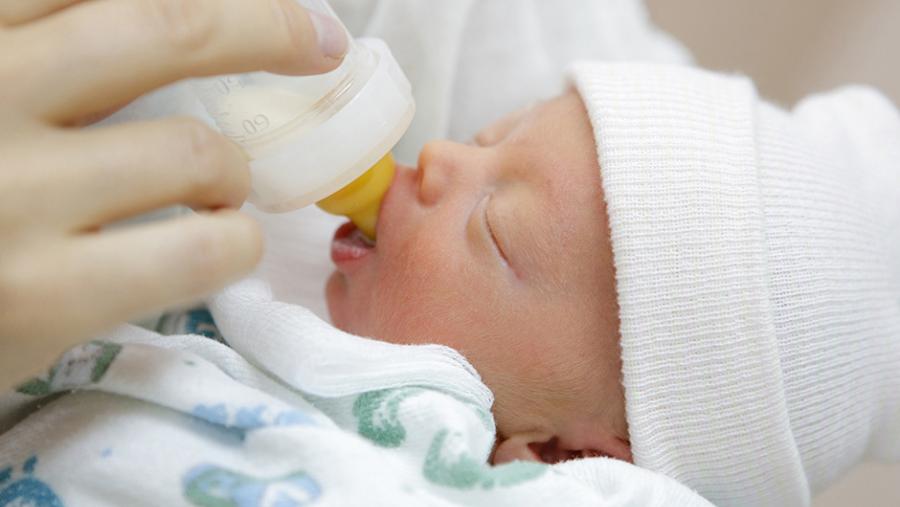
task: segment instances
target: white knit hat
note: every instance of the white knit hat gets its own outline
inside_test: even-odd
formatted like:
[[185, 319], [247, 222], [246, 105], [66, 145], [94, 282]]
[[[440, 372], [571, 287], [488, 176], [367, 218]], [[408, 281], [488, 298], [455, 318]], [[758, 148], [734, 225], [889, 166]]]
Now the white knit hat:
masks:
[[634, 463], [680, 480], [718, 505], [800, 506], [858, 461], [867, 457], [900, 461], [900, 117], [888, 101], [870, 89], [852, 88], [807, 100], [790, 114], [760, 101], [749, 80], [684, 67], [643, 64], [580, 63], [573, 68], [573, 80], [585, 102], [594, 128], [609, 218], [617, 278], [624, 385]]

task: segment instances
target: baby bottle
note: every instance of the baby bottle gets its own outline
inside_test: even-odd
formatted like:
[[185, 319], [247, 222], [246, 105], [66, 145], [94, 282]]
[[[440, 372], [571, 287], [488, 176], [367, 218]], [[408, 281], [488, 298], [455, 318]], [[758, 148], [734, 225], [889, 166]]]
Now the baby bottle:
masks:
[[[394, 166], [390, 151], [410, 125], [415, 109], [409, 82], [384, 42], [377, 39], [352, 39], [341, 67], [324, 75], [294, 77], [261, 72], [222, 76], [198, 80], [194, 90], [222, 133], [242, 146], [251, 159], [252, 187], [249, 201], [266, 212], [285, 212], [316, 203], [327, 212], [348, 216], [365, 235], [374, 240], [377, 215], [381, 200], [393, 177]], [[305, 8], [337, 18], [326, 0], [295, 0]]]

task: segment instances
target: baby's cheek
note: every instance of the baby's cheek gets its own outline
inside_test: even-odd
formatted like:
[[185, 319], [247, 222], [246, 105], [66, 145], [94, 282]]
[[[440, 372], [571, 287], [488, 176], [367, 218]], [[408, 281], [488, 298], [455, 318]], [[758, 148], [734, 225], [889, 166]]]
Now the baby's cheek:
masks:
[[470, 307], [475, 306], [478, 298], [472, 296], [483, 292], [483, 287], [478, 286], [466, 273], [459, 263], [445, 254], [441, 255], [419, 252], [426, 255], [411, 256], [405, 259], [394, 259], [391, 269], [381, 270], [376, 284], [380, 290], [373, 298], [379, 337], [387, 341], [409, 343], [440, 343], [452, 346], [460, 345], [453, 339], [465, 334], [460, 329], [460, 317], [470, 313]]
[[445, 323], [446, 317], [452, 313], [453, 303], [446, 300], [447, 288], [433, 277], [429, 279], [416, 272], [407, 271], [383, 277], [378, 285], [381, 289], [372, 299], [373, 320], [376, 326], [377, 337], [386, 341], [402, 343], [425, 343], [434, 341], [436, 325]]

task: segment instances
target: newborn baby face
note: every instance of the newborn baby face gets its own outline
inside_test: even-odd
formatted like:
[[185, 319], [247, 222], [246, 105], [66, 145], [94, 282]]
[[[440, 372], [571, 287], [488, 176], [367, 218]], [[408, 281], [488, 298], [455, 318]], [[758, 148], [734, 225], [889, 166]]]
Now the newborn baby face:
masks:
[[534, 459], [552, 462], [585, 455], [607, 455], [630, 461], [618, 345], [618, 313], [606, 215], [593, 134], [580, 97], [573, 92], [504, 119], [482, 131], [471, 145], [433, 141], [422, 150], [417, 169], [401, 167], [382, 205], [375, 248], [366, 248], [352, 236], [352, 225], [340, 228], [331, 251], [338, 269], [328, 281], [327, 300], [334, 324], [348, 332], [400, 344], [441, 343], [457, 349], [472, 363], [495, 394], [494, 413], [499, 433], [494, 460]]

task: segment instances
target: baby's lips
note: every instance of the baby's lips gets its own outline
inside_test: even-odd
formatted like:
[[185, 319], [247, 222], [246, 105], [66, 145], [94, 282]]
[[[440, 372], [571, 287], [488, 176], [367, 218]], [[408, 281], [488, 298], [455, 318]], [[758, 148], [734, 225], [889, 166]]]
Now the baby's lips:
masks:
[[337, 229], [331, 244], [331, 257], [339, 271], [345, 274], [349, 274], [353, 271], [353, 267], [370, 254], [375, 248], [374, 244], [369, 241], [365, 236], [352, 222], [348, 222]]

